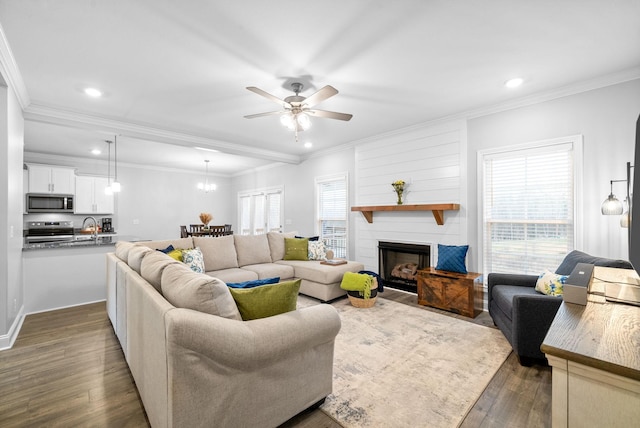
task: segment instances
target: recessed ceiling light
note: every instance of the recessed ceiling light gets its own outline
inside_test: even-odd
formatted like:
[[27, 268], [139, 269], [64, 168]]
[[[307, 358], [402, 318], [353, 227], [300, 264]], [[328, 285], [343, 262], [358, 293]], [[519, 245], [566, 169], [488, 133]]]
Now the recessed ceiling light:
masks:
[[212, 152], [217, 153], [220, 151], [218, 150], [209, 148], [194, 146], [195, 149], [199, 150]]
[[519, 78], [513, 78], [505, 82], [505, 86], [509, 88], [514, 88], [519, 87], [523, 82], [524, 80], [525, 79], [517, 77]]
[[95, 88], [85, 88], [84, 92], [87, 95], [95, 98], [100, 97], [102, 96], [102, 92], [99, 90]]
[[306, 142], [304, 145], [305, 148], [311, 148], [313, 144], [310, 142]]
[[92, 149], [91, 152], [93, 155], [99, 155], [101, 154], [101, 150], [97, 149]]

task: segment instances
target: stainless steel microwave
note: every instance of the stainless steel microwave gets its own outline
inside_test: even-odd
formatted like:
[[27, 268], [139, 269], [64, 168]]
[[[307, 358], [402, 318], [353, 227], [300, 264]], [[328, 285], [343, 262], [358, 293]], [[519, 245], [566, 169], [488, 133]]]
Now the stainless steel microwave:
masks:
[[27, 213], [74, 213], [74, 195], [49, 194], [29, 193], [26, 196], [26, 209]]

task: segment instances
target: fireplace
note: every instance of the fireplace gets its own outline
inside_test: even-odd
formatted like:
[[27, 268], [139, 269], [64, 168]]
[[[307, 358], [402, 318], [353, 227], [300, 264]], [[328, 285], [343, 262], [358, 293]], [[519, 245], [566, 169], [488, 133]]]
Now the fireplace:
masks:
[[430, 267], [430, 245], [378, 241], [379, 265], [379, 274], [383, 282], [383, 285], [389, 287], [417, 293], [417, 270], [424, 269]]

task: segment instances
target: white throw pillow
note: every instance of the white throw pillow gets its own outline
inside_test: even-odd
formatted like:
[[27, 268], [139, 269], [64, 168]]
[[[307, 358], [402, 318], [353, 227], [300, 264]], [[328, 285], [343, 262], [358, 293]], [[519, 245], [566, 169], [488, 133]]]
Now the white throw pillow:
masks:
[[567, 275], [559, 275], [549, 271], [550, 270], [546, 270], [543, 274], [540, 275], [536, 283], [535, 290], [546, 295], [557, 296], [562, 296], [563, 292], [563, 287], [568, 277]]
[[326, 254], [326, 250], [323, 241], [308, 241], [308, 260], [325, 260], [327, 255]]
[[195, 247], [197, 248], [183, 250], [182, 254], [183, 258], [183, 263], [187, 265], [191, 270], [197, 273], [204, 273], [205, 271], [203, 255], [199, 247]]

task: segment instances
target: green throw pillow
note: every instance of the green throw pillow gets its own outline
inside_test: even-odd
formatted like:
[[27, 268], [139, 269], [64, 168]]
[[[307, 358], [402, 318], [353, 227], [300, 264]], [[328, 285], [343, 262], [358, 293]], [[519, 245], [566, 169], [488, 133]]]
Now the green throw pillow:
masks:
[[308, 238], [285, 238], [285, 254], [283, 260], [308, 260]]
[[301, 280], [297, 280], [287, 281], [275, 284], [271, 284], [245, 289], [241, 289], [229, 288], [243, 320], [249, 320], [263, 318], [272, 316], [291, 311], [296, 310], [297, 298], [300, 286]]

